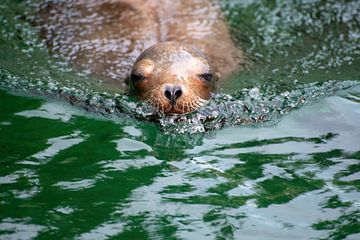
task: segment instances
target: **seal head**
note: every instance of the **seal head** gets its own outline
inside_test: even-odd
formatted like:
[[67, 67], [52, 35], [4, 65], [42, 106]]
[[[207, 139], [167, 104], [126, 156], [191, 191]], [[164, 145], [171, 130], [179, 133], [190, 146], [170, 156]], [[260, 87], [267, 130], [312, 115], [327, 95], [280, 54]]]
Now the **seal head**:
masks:
[[191, 112], [201, 106], [210, 98], [210, 94], [214, 87], [214, 82], [213, 71], [205, 54], [195, 47], [178, 43], [168, 42], [153, 45], [144, 51], [136, 60], [132, 68], [130, 77], [131, 79], [130, 84], [134, 93], [140, 100], [149, 102], [152, 105], [159, 111], [168, 114], [182, 114]]

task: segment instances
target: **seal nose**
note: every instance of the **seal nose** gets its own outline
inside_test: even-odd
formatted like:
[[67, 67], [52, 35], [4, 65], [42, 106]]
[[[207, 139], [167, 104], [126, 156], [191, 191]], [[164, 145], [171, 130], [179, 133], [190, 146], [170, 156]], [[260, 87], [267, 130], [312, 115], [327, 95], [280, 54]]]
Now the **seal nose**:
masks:
[[182, 94], [182, 90], [180, 86], [166, 86], [164, 92], [165, 97], [169, 100], [172, 105], [175, 105], [176, 101]]

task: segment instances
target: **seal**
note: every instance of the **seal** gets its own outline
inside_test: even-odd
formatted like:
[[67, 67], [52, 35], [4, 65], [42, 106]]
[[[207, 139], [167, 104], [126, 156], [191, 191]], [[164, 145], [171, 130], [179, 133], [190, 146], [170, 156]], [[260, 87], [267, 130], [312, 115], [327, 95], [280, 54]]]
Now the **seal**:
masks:
[[71, 0], [67, 1], [47, 0], [38, 6], [38, 14], [34, 21], [41, 35], [45, 40], [53, 56], [58, 56], [72, 62], [76, 68], [92, 75], [97, 79], [101, 79], [101, 84], [113, 90], [122, 91], [128, 88], [125, 80], [131, 72], [130, 86], [136, 96], [143, 100], [148, 101], [160, 111], [171, 114], [189, 112], [194, 110], [210, 97], [210, 93], [214, 88], [214, 76], [220, 76], [222, 80], [242, 69], [247, 62], [242, 50], [234, 44], [227, 26], [223, 18], [219, 4], [215, 1], [203, 0], [184, 0], [180, 1], [158, 0]]
[[142, 100], [151, 103], [157, 110], [167, 114], [181, 114], [193, 111], [204, 104], [210, 96], [210, 92], [214, 89], [215, 79], [213, 71], [208, 59], [200, 50], [192, 46], [171, 42], [167, 42], [154, 45], [143, 52], [135, 62], [130, 75], [132, 89], [137, 97]]

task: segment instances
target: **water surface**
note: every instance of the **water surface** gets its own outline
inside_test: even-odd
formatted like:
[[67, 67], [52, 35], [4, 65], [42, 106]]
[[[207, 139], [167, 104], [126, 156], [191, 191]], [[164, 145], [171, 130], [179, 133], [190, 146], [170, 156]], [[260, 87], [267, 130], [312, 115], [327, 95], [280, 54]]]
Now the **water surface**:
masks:
[[360, 1], [238, 1], [221, 1], [224, 15], [229, 22], [235, 40], [246, 52], [253, 63], [253, 67], [221, 85], [221, 90], [205, 107], [194, 113], [180, 118], [171, 118], [155, 115], [150, 108], [108, 87], [85, 71], [80, 71], [60, 56], [51, 55], [33, 25], [39, 0], [15, 1], [6, 0], [0, 3], [0, 87], [0, 158], [0, 239], [261, 239], [360, 239], [360, 167], [360, 95], [359, 84], [360, 28]]
[[124, 119], [116, 121], [109, 121], [52, 100], [43, 100], [9, 95], [1, 91], [0, 116], [1, 169], [0, 174], [1, 202], [0, 209], [1, 215], [0, 232], [3, 239], [46, 239], [55, 238], [105, 239], [109, 238], [124, 239], [211, 239], [217, 238], [236, 239], [287, 239], [291, 237], [298, 239], [318, 238], [355, 239], [359, 237], [359, 190], [360, 130], [357, 123], [360, 118], [360, 108], [358, 95], [351, 99], [332, 97], [294, 111], [274, 127], [237, 127], [221, 129], [214, 135], [166, 135], [153, 124]]

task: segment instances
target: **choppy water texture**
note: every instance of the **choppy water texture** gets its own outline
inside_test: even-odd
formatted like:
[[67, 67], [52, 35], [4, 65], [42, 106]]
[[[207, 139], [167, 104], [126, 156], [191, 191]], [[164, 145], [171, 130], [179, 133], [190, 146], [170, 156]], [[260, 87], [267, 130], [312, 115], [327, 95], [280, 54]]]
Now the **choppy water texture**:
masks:
[[305, 107], [293, 112], [275, 126], [258, 128], [247, 127], [227, 128], [219, 131], [214, 135], [195, 134], [170, 136], [161, 131], [154, 125], [126, 119], [115, 121], [100, 119], [61, 103], [14, 96], [1, 92], [0, 114], [0, 157], [1, 161], [0, 178], [1, 199], [0, 210], [0, 235], [2, 239], [52, 239], [56, 238], [103, 239], [111, 238], [122, 239], [284, 239], [294, 238], [299, 239], [342, 239], [346, 236], [350, 239], [359, 239], [360, 195], [359, 191], [360, 131], [358, 125], [360, 117], [360, 106], [359, 95], [347, 98], [333, 97]]
[[231, 27], [234, 38], [253, 62], [252, 68], [221, 84], [221, 93], [215, 94], [208, 104], [194, 113], [181, 117], [165, 117], [157, 115], [148, 105], [139, 103], [84, 71], [75, 70], [62, 56], [51, 56], [33, 26], [39, 1], [5, 1], [0, 2], [0, 87], [0, 128], [0, 239], [241, 239], [360, 239], [360, 168], [360, 92], [359, 88], [360, 24], [360, 1], [354, 1], [235, 1], [222, 1], [223, 12]]

